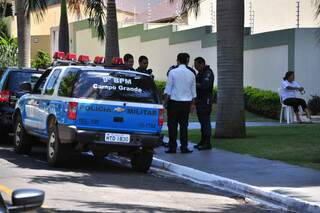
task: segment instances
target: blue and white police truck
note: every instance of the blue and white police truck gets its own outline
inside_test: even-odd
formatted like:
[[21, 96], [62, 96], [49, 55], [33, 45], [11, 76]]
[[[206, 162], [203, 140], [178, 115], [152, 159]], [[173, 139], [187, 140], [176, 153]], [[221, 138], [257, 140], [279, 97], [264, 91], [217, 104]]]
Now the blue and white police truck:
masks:
[[14, 148], [17, 153], [25, 154], [30, 153], [34, 140], [45, 142], [47, 146], [47, 160], [49, 165], [56, 166], [63, 164], [73, 151], [84, 152], [91, 151], [96, 157], [103, 157], [110, 153], [115, 153], [130, 158], [133, 170], [147, 172], [152, 162], [154, 148], [161, 145], [163, 137], [161, 130], [164, 120], [163, 115], [164, 111], [153, 79], [149, 75], [133, 71], [117, 70], [94, 66], [59, 66], [46, 71], [32, 89], [28, 83], [20, 86], [29, 92], [20, 98], [16, 105], [14, 116]]

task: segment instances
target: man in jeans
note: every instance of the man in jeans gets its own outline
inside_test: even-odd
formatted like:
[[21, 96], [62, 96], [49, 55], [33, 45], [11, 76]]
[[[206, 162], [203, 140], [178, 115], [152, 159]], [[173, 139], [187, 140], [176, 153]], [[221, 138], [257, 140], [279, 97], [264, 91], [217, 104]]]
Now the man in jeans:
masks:
[[167, 102], [168, 118], [169, 140], [169, 148], [165, 153], [176, 153], [177, 143], [177, 132], [178, 123], [180, 126], [180, 138], [181, 148], [180, 146], [181, 153], [191, 153], [192, 151], [188, 149], [188, 121], [189, 117], [190, 109], [194, 110], [195, 108], [194, 102], [196, 97], [196, 82], [195, 75], [189, 70], [187, 66], [188, 60], [188, 55], [184, 53], [180, 53], [177, 57], [177, 67], [173, 69], [169, 72], [167, 84], [164, 92], [166, 96], [164, 101]]

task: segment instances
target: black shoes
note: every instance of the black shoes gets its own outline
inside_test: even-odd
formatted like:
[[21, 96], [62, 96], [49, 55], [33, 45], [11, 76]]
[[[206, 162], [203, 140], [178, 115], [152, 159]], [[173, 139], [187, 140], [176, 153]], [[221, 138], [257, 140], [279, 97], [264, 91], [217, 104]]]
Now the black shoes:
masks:
[[184, 148], [186, 149], [181, 149], [181, 153], [186, 154], [191, 153], [194, 151], [187, 149], [189, 148]]
[[199, 143], [193, 146], [193, 147], [197, 149], [199, 148], [200, 145], [201, 147], [202, 143]]
[[202, 150], [211, 150], [212, 148], [213, 147], [209, 144], [201, 144], [203, 145], [198, 145], [196, 148], [201, 151]]
[[172, 154], [176, 153], [176, 150], [174, 149], [169, 149], [165, 151], [165, 153]]

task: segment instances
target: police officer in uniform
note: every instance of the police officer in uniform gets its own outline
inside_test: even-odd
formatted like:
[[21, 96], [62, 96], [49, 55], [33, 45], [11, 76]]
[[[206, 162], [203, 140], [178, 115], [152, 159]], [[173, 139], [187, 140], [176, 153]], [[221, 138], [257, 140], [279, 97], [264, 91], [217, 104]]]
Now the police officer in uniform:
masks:
[[152, 75], [153, 70], [152, 69], [148, 69], [149, 60], [148, 59], [146, 56], [142, 55], [143, 56], [140, 56], [138, 60], [139, 64], [139, 67], [135, 70], [138, 72], [144, 73], [147, 74], [149, 74], [153, 79], [154, 77], [153, 73]]
[[196, 87], [197, 91], [196, 106], [198, 119], [201, 125], [201, 138], [200, 142], [193, 147], [199, 150], [206, 150], [212, 148], [211, 143], [211, 121], [210, 117], [212, 109], [213, 99], [213, 92], [214, 76], [213, 72], [202, 57], [199, 57], [194, 60], [194, 65], [198, 73], [196, 77]]

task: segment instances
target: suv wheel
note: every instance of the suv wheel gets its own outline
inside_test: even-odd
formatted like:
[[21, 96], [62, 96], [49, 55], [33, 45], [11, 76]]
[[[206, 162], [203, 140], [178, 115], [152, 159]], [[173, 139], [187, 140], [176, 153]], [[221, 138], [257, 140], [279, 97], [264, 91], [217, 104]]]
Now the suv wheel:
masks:
[[131, 157], [131, 165], [134, 170], [140, 172], [147, 172], [149, 169], [151, 165], [153, 157], [153, 150], [151, 149], [145, 149], [147, 150], [142, 150], [139, 152], [135, 154]]
[[70, 155], [70, 146], [67, 146], [70, 144], [61, 144], [59, 138], [58, 130], [55, 124], [54, 126], [50, 128], [49, 133], [49, 137], [47, 145], [47, 160], [49, 165], [52, 166], [57, 166], [62, 165], [62, 163], [66, 162], [66, 161]]
[[18, 115], [15, 121], [14, 130], [14, 149], [16, 153], [21, 154], [29, 154], [31, 150], [32, 147], [30, 137], [25, 130], [23, 126], [21, 117], [22, 116]]

